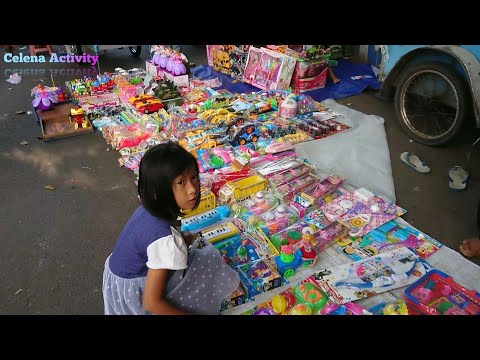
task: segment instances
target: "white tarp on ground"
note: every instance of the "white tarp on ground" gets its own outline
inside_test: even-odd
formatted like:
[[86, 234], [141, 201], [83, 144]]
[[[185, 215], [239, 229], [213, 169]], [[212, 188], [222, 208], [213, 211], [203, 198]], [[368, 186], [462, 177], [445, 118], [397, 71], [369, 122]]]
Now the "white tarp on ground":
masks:
[[[389, 149], [385, 131], [383, 118], [373, 115], [367, 115], [339, 104], [333, 100], [329, 99], [321, 103], [325, 106], [345, 116], [338, 120], [352, 127], [352, 129], [318, 141], [313, 141], [296, 145], [297, 155], [307, 159], [318, 167], [318, 173], [323, 176], [332, 173], [344, 177], [354, 188], [365, 187], [393, 201], [396, 201], [393, 178], [391, 168]], [[480, 292], [480, 266], [466, 259], [458, 252], [444, 246], [427, 260], [433, 267], [451, 276], [459, 283], [466, 287]], [[335, 250], [332, 245], [319, 255], [314, 268], [302, 269], [289, 279], [289, 283], [257, 296], [255, 300], [223, 312], [226, 315], [240, 314], [301, 281], [306, 278], [312, 273], [352, 261], [348, 256]], [[400, 288], [369, 298], [358, 301], [366, 309], [382, 302], [389, 302], [400, 299], [405, 288]], [[350, 186], [346, 185], [346, 190], [353, 190]], [[436, 239], [441, 243], [443, 239]], [[409, 224], [402, 219], [405, 224]]]
[[367, 115], [342, 105], [331, 99], [327, 99], [320, 104], [343, 115], [339, 121], [352, 127], [350, 129], [338, 134], [316, 141], [301, 143], [295, 146], [298, 156], [305, 158], [317, 166], [321, 174], [333, 173], [342, 177], [356, 187], [364, 187], [395, 202], [395, 191], [391, 167], [389, 149], [384, 126], [384, 119], [375, 115]]

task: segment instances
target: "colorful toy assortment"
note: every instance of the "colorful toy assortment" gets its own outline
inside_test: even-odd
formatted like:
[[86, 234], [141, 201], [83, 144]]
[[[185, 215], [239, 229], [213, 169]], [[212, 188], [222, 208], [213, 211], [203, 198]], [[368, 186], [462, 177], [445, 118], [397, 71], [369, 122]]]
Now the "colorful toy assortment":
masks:
[[358, 238], [348, 237], [337, 243], [338, 249], [354, 260], [358, 260], [397, 248], [405, 246], [416, 252], [418, 256], [424, 259], [432, 255], [443, 245], [429, 236], [414, 229], [408, 226], [400, 224], [398, 220], [392, 220], [371, 231], [362, 237]]
[[403, 296], [410, 312], [417, 314], [434, 315], [480, 315], [480, 293], [466, 288], [457, 283], [448, 275], [438, 270], [434, 269], [429, 272], [406, 289]]
[[407, 211], [393, 204], [388, 202], [364, 188], [360, 188], [353, 192], [350, 192], [334, 200], [330, 203], [325, 205], [320, 208], [327, 218], [331, 221], [337, 220], [342, 223], [350, 229], [350, 235], [355, 237], [362, 236], [389, 221], [394, 219], [402, 215]]
[[426, 273], [426, 269], [423, 262], [419, 261], [419, 257], [409, 249], [405, 247], [397, 249], [351, 263], [342, 264], [323, 272], [317, 272], [312, 275], [322, 289], [338, 303], [344, 303], [372, 296], [393, 289], [408, 285], [416, 281]]
[[[176, 141], [198, 159], [202, 192], [199, 207], [181, 216], [181, 230], [199, 234], [199, 241], [212, 243], [227, 264], [240, 274], [241, 286], [222, 303], [222, 311], [253, 300], [256, 296], [291, 281], [307, 267], [315, 266], [319, 257], [331, 245], [357, 261], [319, 272], [273, 297], [249, 312], [256, 314], [371, 314], [353, 301], [412, 283], [425, 274], [426, 270], [421, 258], [426, 258], [442, 246], [426, 235], [402, 225], [394, 219], [406, 211], [364, 188], [351, 192], [343, 190], [344, 179], [334, 174], [324, 178], [317, 175], [315, 166], [296, 156], [294, 144], [334, 135], [350, 128], [340, 122], [341, 115], [317, 103], [309, 96], [287, 90], [297, 59], [286, 50], [284, 54], [264, 48], [241, 48], [237, 45], [210, 48], [214, 67], [264, 90], [255, 93], [233, 94], [226, 90], [210, 88], [216, 81], [205, 82], [195, 79], [185, 84], [181, 80], [188, 76], [188, 61], [179, 53], [160, 45], [152, 46], [152, 58], [147, 64], [147, 70], [117, 68], [114, 73], [69, 81], [65, 84], [75, 104], [70, 115], [76, 127], [86, 126], [85, 119], [95, 119], [92, 123], [100, 128], [106, 141], [121, 154], [120, 164], [134, 171], [137, 176], [142, 155], [152, 146], [170, 140]], [[457, 288], [453, 283], [441, 284], [439, 278], [410, 289], [405, 304], [414, 306], [419, 312], [432, 308], [441, 313], [478, 313], [478, 294]], [[33, 104], [38, 110], [47, 111], [66, 98], [60, 88], [48, 88], [40, 85], [32, 90]], [[378, 307], [374, 313], [395, 314], [405, 311], [401, 303], [389, 303]], [[310, 72], [323, 77], [325, 66], [299, 67], [301, 81]]]
[[291, 287], [284, 291], [271, 297], [270, 299], [243, 313], [245, 315], [371, 315], [371, 313], [357, 304], [350, 303], [344, 304], [337, 304], [331, 300], [327, 294], [319, 287], [317, 282], [311, 276], [295, 287]]

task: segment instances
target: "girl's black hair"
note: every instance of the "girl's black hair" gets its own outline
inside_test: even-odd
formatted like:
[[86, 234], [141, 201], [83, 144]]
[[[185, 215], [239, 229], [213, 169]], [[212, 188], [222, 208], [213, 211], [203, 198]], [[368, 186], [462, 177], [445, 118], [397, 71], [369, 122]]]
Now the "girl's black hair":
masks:
[[[174, 179], [189, 169], [193, 168], [198, 174], [199, 170], [196, 158], [175, 142], [169, 141], [169, 142], [157, 145], [146, 151], [140, 163], [138, 185], [138, 193], [144, 207], [154, 216], [162, 218], [172, 223], [176, 222], [177, 217], [181, 215], [181, 211], [176, 202], [173, 191], [173, 183]], [[201, 199], [199, 194], [195, 207], [196, 209]]]

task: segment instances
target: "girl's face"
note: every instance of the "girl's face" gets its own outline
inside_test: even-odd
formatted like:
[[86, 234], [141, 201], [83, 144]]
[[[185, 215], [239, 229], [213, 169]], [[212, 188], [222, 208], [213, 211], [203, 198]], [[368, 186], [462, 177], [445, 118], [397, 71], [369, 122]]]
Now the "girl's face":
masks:
[[198, 176], [198, 174], [194, 168], [192, 168], [187, 170], [176, 178], [174, 179], [173, 184], [173, 191], [176, 202], [180, 209], [189, 210], [193, 209], [197, 203], [197, 199], [200, 195], [200, 182]]

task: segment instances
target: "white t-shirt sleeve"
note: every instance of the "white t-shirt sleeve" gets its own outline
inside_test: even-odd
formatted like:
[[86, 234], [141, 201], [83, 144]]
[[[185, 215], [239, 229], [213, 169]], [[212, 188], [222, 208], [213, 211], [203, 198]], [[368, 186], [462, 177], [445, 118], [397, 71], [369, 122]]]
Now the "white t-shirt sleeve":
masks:
[[147, 255], [148, 259], [146, 264], [148, 268], [155, 269], [160, 269], [179, 270], [187, 268], [188, 251], [184, 240], [180, 233], [175, 229], [171, 227], [172, 234], [158, 239], [151, 243], [147, 248]]

